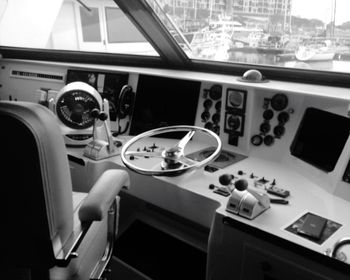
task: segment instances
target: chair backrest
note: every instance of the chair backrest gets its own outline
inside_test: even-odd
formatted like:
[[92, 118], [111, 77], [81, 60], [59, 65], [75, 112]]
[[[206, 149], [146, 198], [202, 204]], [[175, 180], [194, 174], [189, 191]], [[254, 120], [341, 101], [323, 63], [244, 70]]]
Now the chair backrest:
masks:
[[2, 166], [0, 170], [1, 178], [0, 212], [2, 216], [1, 223], [1, 229], [3, 238], [0, 244], [0, 266], [11, 267], [48, 269], [55, 264], [55, 257], [72, 232], [73, 226], [73, 209], [71, 180], [69, 166], [63, 138], [55, 116], [46, 108], [38, 104], [27, 102], [0, 101], [0, 141]]

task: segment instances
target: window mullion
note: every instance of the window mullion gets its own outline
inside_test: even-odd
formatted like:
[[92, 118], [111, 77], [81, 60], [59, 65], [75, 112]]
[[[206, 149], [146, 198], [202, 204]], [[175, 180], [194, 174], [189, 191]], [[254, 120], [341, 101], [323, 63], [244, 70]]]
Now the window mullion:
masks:
[[189, 62], [189, 59], [181, 48], [175, 41], [175, 40], [169, 33], [156, 16], [152, 16], [152, 11], [151, 13], [148, 5], [145, 1], [141, 0], [114, 0], [117, 4], [135, 25], [142, 34], [143, 34], [156, 50], [164, 61], [171, 64], [176, 67], [182, 67]]

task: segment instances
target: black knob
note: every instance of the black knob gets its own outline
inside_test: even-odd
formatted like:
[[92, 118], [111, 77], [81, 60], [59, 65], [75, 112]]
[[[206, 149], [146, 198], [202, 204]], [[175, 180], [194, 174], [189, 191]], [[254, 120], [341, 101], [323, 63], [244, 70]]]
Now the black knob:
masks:
[[215, 185], [214, 184], [210, 184], [209, 187], [209, 189], [214, 189], [215, 187]]
[[114, 140], [114, 145], [117, 147], [121, 147], [122, 146], [122, 142], [117, 140], [115, 142]]
[[90, 113], [93, 118], [98, 118], [100, 113], [99, 109], [96, 108], [92, 110], [91, 113]]
[[235, 188], [240, 191], [243, 191], [247, 189], [248, 188], [248, 184], [247, 180], [243, 179], [239, 179], [241, 180], [237, 180], [234, 184]]
[[234, 178], [235, 177], [231, 174], [224, 174], [220, 176], [219, 175], [219, 180], [220, 184], [225, 185], [225, 186], [230, 184], [231, 182]]
[[241, 170], [240, 170], [237, 172], [239, 176], [240, 175], [246, 174]]
[[103, 121], [107, 120], [108, 116], [109, 115], [105, 112], [101, 112], [98, 117], [101, 121]]

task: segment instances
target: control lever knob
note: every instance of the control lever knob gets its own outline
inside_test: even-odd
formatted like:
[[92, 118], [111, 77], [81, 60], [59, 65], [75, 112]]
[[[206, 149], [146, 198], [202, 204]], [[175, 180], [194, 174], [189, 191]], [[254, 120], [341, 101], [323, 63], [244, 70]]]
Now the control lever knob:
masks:
[[92, 110], [91, 113], [90, 113], [93, 118], [98, 118], [100, 113], [99, 109], [96, 108]]
[[241, 179], [237, 180], [234, 184], [235, 188], [239, 191], [243, 191], [247, 189], [248, 188], [248, 184], [247, 180], [243, 179]]
[[98, 117], [101, 121], [103, 121], [107, 120], [108, 116], [109, 115], [105, 112], [101, 112]]
[[219, 179], [220, 184], [225, 185], [225, 186], [229, 185], [234, 178], [235, 177], [231, 174], [224, 174], [220, 176]]

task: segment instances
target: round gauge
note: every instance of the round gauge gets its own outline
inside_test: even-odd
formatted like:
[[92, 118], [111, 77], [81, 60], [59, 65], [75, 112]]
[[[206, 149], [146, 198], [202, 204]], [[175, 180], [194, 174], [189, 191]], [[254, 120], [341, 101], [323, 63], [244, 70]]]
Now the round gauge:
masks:
[[232, 92], [229, 96], [229, 102], [232, 107], [238, 107], [242, 105], [243, 101], [243, 97], [242, 93], [238, 92]]
[[281, 125], [277, 125], [277, 127], [276, 125], [273, 131], [275, 136], [275, 137], [279, 138], [284, 135], [285, 131], [285, 127]]
[[240, 126], [241, 125], [241, 121], [239, 117], [237, 116], [232, 115], [228, 117], [227, 122], [228, 126], [233, 130], [237, 130]]
[[288, 98], [285, 94], [281, 93], [274, 95], [271, 100], [271, 107], [276, 111], [281, 111], [285, 109], [288, 105]]
[[251, 143], [255, 146], [259, 146], [263, 143], [263, 139], [261, 135], [254, 135], [251, 139]]
[[220, 99], [222, 95], [222, 86], [220, 85], [216, 84], [212, 86], [209, 91], [209, 96], [211, 99], [216, 100]]
[[208, 120], [210, 117], [210, 113], [208, 111], [204, 111], [201, 115], [201, 118], [203, 122], [209, 121]]
[[212, 130], [214, 125], [213, 124], [212, 122], [207, 122], [204, 127], [207, 129]]
[[214, 115], [213, 113], [212, 120], [215, 125], [216, 124], [220, 122], [220, 114], [219, 113], [215, 113]]
[[217, 101], [215, 105], [215, 107], [216, 111], [220, 111], [221, 109], [221, 103], [222, 105], [221, 101]]
[[270, 131], [271, 127], [269, 123], [267, 122], [263, 122], [260, 126], [260, 131], [264, 134], [268, 133]]
[[285, 123], [289, 121], [289, 113], [285, 112], [281, 112], [280, 114], [279, 112], [278, 119], [279, 122], [284, 124]]
[[264, 143], [266, 146], [270, 146], [274, 144], [274, 137], [271, 135], [267, 135], [264, 139]]
[[268, 109], [264, 111], [263, 114], [263, 118], [266, 120], [271, 120], [273, 118], [274, 114], [274, 112], [270, 109]]
[[209, 110], [211, 107], [213, 103], [214, 102], [210, 99], [206, 99], [203, 103], [204, 108], [207, 110]]
[[94, 124], [94, 119], [91, 115], [91, 111], [96, 108], [100, 110], [102, 102], [101, 98], [94, 88], [84, 83], [80, 82], [75, 82], [67, 85], [58, 93], [56, 103], [56, 112], [57, 116], [62, 123], [67, 126], [73, 129], [85, 129], [90, 127]]

